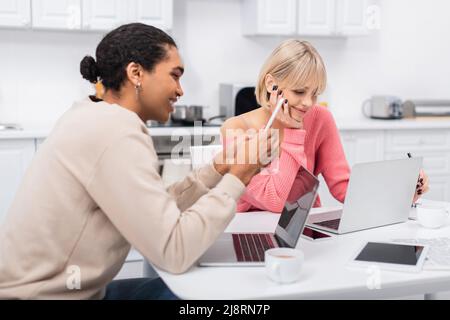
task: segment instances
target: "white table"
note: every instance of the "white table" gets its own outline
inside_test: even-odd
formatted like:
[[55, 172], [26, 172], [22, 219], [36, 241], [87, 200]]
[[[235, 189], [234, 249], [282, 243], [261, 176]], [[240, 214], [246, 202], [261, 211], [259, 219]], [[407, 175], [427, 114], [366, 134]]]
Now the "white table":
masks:
[[[193, 267], [185, 274], [175, 275], [156, 270], [172, 291], [183, 299], [366, 299], [391, 298], [450, 291], [450, 271], [436, 271], [424, 270], [419, 273], [406, 273], [395, 271], [375, 270], [371, 268], [361, 268], [349, 267], [347, 263], [365, 241], [386, 241], [399, 238], [429, 238], [450, 236], [450, 221], [443, 227], [437, 230], [424, 229], [415, 220], [404, 223], [337, 236], [332, 239], [320, 242], [314, 242], [301, 238], [297, 247], [305, 253], [305, 262], [300, 280], [293, 284], [278, 285], [267, 278], [263, 267]], [[267, 212], [237, 214], [225, 232], [273, 232], [280, 215]], [[380, 288], [376, 290], [378, 279]], [[311, 215], [318, 212], [313, 209]]]

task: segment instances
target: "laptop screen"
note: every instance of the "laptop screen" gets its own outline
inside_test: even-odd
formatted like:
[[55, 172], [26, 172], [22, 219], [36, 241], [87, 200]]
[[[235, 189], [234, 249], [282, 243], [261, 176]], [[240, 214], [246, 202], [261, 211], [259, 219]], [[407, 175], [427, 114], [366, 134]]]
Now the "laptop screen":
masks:
[[275, 232], [275, 236], [281, 246], [290, 247], [295, 247], [305, 224], [310, 210], [315, 200], [319, 183], [318, 179], [308, 171], [302, 167], [301, 167], [297, 175], [295, 182], [296, 188], [301, 188], [298, 191], [299, 196], [297, 201], [293, 203], [286, 203], [281, 215]]

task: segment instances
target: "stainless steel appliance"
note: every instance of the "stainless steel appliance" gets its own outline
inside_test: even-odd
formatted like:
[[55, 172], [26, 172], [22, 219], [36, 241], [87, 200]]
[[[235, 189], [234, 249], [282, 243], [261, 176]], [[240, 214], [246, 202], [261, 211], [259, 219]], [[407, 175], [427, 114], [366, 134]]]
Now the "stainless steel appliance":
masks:
[[227, 118], [242, 114], [257, 108], [258, 106], [255, 95], [255, 87], [249, 84], [224, 83], [219, 85], [219, 113]]
[[[223, 125], [223, 120], [225, 117], [220, 115], [211, 117], [207, 119], [204, 118], [204, 114], [203, 110], [208, 106], [194, 105], [174, 105], [174, 110], [170, 115], [170, 119], [166, 122], [160, 122], [152, 120], [147, 121], [147, 127], [181, 127], [204, 126], [212, 126], [214, 127]], [[215, 120], [221, 120], [219, 121], [213, 121]]]
[[417, 117], [439, 117], [446, 116], [446, 117], [450, 116], [450, 100], [439, 100], [429, 99], [427, 100], [408, 100], [404, 102], [403, 107], [412, 110], [413, 115]]
[[176, 105], [174, 108], [174, 112], [171, 113], [171, 122], [175, 124], [193, 125], [197, 122], [205, 123], [205, 120], [203, 117], [203, 106], [195, 105], [189, 105], [191, 106], [183, 105]]
[[371, 98], [365, 101], [362, 106], [362, 111], [365, 116], [370, 118], [377, 119], [399, 119], [403, 118], [403, 111], [402, 102], [400, 98], [393, 96], [372, 96]]

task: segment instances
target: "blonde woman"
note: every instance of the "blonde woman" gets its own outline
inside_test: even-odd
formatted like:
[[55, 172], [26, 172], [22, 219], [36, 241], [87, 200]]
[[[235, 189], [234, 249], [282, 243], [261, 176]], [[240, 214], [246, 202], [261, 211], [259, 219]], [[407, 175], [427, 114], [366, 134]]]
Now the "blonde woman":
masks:
[[[263, 66], [259, 76], [255, 91], [257, 102], [262, 107], [228, 120], [224, 124], [221, 130], [224, 143], [236, 132], [264, 127], [271, 115], [279, 99], [284, 99], [282, 109], [278, 112], [272, 128], [278, 129], [281, 153], [278, 161], [273, 161], [265, 172], [254, 176], [247, 187], [246, 191], [239, 201], [237, 210], [241, 212], [255, 210], [266, 210], [274, 212], [281, 212], [286, 201], [295, 201], [302, 193], [302, 183], [298, 174], [301, 165], [316, 175], [322, 174], [332, 195], [340, 202], [344, 202], [350, 174], [350, 170], [343, 149], [335, 122], [330, 112], [324, 107], [316, 105], [317, 96], [325, 90], [327, 77], [325, 67], [321, 57], [313, 46], [305, 41], [291, 39], [283, 42], [273, 51]], [[428, 190], [428, 180], [425, 174], [421, 173], [414, 200]], [[314, 206], [321, 206], [319, 197]]]

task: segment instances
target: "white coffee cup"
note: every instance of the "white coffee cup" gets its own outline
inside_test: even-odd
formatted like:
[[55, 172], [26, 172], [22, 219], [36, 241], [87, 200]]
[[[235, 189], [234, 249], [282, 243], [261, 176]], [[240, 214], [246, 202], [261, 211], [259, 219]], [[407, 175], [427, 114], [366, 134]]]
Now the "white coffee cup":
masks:
[[417, 206], [416, 210], [417, 212], [417, 220], [423, 227], [435, 229], [440, 227], [445, 224], [449, 215], [449, 211], [447, 207], [443, 205], [427, 204], [422, 204]]
[[275, 248], [265, 251], [265, 266], [266, 272], [269, 278], [274, 281], [278, 283], [291, 283], [296, 281], [299, 279], [304, 259], [304, 255], [302, 251], [291, 248]]

